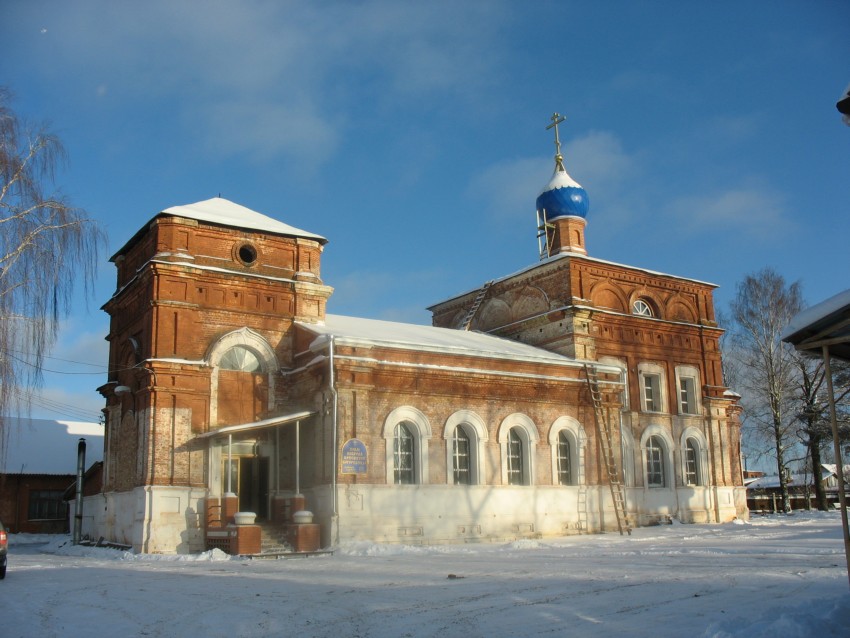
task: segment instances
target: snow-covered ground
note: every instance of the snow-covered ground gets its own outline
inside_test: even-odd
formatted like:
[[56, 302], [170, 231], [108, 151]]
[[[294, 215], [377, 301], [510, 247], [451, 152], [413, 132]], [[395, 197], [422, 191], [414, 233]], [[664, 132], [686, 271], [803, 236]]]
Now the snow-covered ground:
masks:
[[342, 636], [589, 636], [834, 637], [850, 635], [850, 595], [838, 513], [799, 513], [719, 526], [678, 524], [636, 530], [630, 538], [612, 534], [493, 544], [419, 547], [358, 544], [339, 548], [334, 555], [276, 560], [232, 559], [217, 551], [189, 557], [134, 555], [116, 550], [72, 547], [67, 537], [11, 536], [9, 575], [0, 584], [0, 635], [5, 637], [96, 636]]

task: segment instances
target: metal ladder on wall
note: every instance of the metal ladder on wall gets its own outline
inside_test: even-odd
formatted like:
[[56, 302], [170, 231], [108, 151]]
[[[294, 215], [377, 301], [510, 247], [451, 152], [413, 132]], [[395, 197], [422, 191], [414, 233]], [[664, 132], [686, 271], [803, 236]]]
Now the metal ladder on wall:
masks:
[[460, 329], [467, 331], [470, 329], [471, 324], [489, 289], [494, 284], [494, 279], [485, 283], [483, 287], [479, 291], [472, 305], [468, 311], [460, 325]]
[[587, 495], [588, 491], [585, 472], [585, 446], [583, 441], [579, 441], [577, 450], [579, 460], [578, 469], [579, 473], [578, 480], [578, 495], [577, 499], [578, 515], [577, 529], [583, 533], [588, 532], [587, 515]]
[[605, 467], [615, 511], [619, 531], [622, 536], [624, 532], [630, 535], [632, 529], [629, 523], [626, 508], [624, 487], [614, 452], [610, 424], [602, 403], [602, 396], [599, 386], [598, 374], [595, 367], [589, 364], [584, 365], [589, 392], [593, 406], [595, 422], [601, 443], [603, 463]]

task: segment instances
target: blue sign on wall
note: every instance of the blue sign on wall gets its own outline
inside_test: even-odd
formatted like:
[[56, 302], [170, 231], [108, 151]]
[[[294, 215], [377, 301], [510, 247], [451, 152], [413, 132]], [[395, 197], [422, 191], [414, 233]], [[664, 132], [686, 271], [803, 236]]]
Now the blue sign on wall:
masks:
[[361, 441], [357, 439], [350, 439], [343, 444], [341, 460], [341, 474], [367, 474], [367, 450], [365, 444]]

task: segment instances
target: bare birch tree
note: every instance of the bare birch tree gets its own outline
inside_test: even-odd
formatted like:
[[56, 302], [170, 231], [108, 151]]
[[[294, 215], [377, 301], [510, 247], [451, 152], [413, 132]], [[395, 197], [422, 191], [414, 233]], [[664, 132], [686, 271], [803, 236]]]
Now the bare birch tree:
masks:
[[55, 171], [65, 161], [65, 152], [58, 138], [42, 127], [30, 127], [11, 110], [11, 92], [0, 86], [0, 458], [4, 458], [8, 436], [6, 419], [14, 412], [27, 412], [34, 391], [41, 385], [43, 359], [56, 341], [60, 320], [69, 312], [74, 292], [81, 286], [86, 294], [90, 293], [104, 236], [95, 222], [87, 218], [85, 211], [74, 207], [54, 186]]
[[782, 276], [772, 269], [766, 268], [745, 278], [737, 287], [736, 296], [731, 305], [734, 327], [731, 339], [733, 344], [732, 352], [739, 365], [738, 383], [743, 395], [745, 425], [756, 438], [768, 442], [777, 464], [783, 510], [790, 511], [790, 501], [787, 482], [787, 456], [790, 449], [799, 444], [796, 434], [795, 389], [799, 355], [790, 345], [781, 342], [780, 335], [793, 316], [803, 308], [801, 288], [799, 282], [788, 285]]
[[[807, 449], [814, 480], [814, 488], [817, 506], [819, 510], [825, 511], [829, 508], [826, 491], [820, 479], [822, 472], [822, 448], [829, 445], [832, 439], [826, 392], [825, 366], [822, 358], [804, 357], [799, 358], [797, 363], [798, 369], [796, 393], [797, 401], [798, 436]], [[838, 412], [840, 430], [845, 437], [847, 433], [847, 421], [850, 398], [850, 366], [837, 361], [833, 366], [833, 381], [835, 392], [835, 400]]]

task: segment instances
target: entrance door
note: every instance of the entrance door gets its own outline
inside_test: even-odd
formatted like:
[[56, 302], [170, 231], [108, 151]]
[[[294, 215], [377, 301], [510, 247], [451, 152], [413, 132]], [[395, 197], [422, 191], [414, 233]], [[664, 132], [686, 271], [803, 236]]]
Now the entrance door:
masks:
[[239, 498], [239, 511], [249, 511], [257, 513], [257, 519], [268, 519], [269, 479], [269, 459], [265, 457], [241, 457], [239, 461], [239, 488], [237, 493]]
[[[269, 508], [269, 461], [268, 457], [242, 456], [235, 456], [229, 461], [224, 458], [222, 477], [222, 494], [230, 488], [238, 497], [238, 503], [239, 511], [255, 512], [258, 519], [267, 519]], [[227, 481], [228, 467], [230, 471], [230, 481], [229, 486]]]

